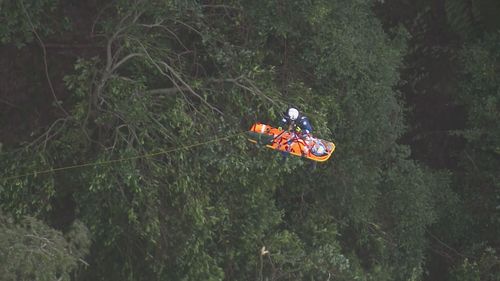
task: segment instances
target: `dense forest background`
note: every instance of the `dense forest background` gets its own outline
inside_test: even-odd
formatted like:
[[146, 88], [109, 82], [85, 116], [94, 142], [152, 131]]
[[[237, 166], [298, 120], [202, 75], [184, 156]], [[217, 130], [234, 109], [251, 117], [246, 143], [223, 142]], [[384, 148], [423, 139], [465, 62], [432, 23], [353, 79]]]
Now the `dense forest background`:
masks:
[[[0, 280], [460, 280], [500, 280], [500, 2], [493, 0], [352, 0], [228, 1], [123, 0], [107, 1], [47, 0], [0, 0]], [[287, 105], [297, 105], [311, 120], [317, 137], [333, 140], [338, 147], [331, 159], [312, 170], [308, 161], [293, 157], [283, 162], [280, 155], [249, 143], [243, 133], [256, 121], [275, 123]]]

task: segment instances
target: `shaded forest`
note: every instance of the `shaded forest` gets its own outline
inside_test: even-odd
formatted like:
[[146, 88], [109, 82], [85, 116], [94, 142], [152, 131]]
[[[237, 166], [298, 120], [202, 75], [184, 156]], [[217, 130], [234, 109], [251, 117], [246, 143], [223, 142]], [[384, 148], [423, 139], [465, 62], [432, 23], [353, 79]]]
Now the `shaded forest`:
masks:
[[[446, 280], [453, 281], [500, 280], [500, 2], [492, 0], [364, 0], [222, 1], [116, 0], [112, 1], [0, 0], [0, 280], [405, 280]], [[309, 160], [291, 156], [284, 162], [280, 154], [248, 142], [245, 133], [254, 122], [277, 124], [282, 111], [290, 105], [298, 107], [312, 122], [315, 136], [334, 141], [337, 147], [330, 160], [311, 169]]]

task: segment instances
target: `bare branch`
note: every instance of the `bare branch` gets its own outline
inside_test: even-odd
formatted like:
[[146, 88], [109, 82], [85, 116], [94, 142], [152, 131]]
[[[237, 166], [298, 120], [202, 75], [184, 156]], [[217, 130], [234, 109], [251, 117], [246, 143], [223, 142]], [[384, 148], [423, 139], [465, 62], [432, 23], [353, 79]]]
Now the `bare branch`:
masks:
[[[108, 72], [111, 68], [113, 59], [112, 48], [113, 45], [115, 40], [120, 36], [120, 34], [132, 26], [132, 24], [124, 24], [127, 19], [133, 14], [129, 13], [128, 13], [121, 19], [117, 25], [117, 29], [116, 30], [109, 38], [107, 42], [106, 51], [107, 55], [106, 64], [106, 69]], [[133, 23], [134, 23], [136, 19], [134, 17]]]
[[188, 91], [199, 98], [204, 103], [215, 111], [223, 115], [223, 113], [218, 109], [210, 104], [206, 101], [187, 84], [173, 68], [167, 64], [163, 62], [161, 62], [166, 68], [168, 70], [173, 74], [178, 81], [186, 87], [187, 87]]
[[172, 35], [176, 40], [185, 50], [189, 50], [180, 39], [177, 35], [177, 34], [167, 27], [161, 24], [162, 22], [163, 24], [163, 20], [159, 22], [154, 24], [141, 24], [139, 25], [148, 28], [160, 28], [166, 31]]
[[[45, 148], [47, 144], [48, 141], [54, 137], [61, 131], [65, 124], [67, 120], [67, 118], [58, 118], [60, 119], [55, 120], [47, 130], [46, 132], [41, 135], [25, 147], [27, 147], [28, 148], [32, 146], [36, 145], [43, 139], [45, 139], [43, 147]], [[51, 133], [54, 128], [59, 122], [64, 122], [58, 130], [51, 134]]]
[[55, 103], [56, 106], [67, 116], [69, 116], [68, 112], [61, 106], [57, 97], [51, 80], [49, 74], [48, 68], [47, 53], [46, 48], [33, 23], [24, 5], [24, 4], [23, 0], [21, 0], [20, 3], [34, 34], [38, 41], [42, 49], [43, 54], [43, 58], [46, 78], [49, 85], [50, 90], [53, 96]]
[[147, 94], [164, 94], [166, 95], [173, 94], [185, 91], [189, 90], [188, 89], [187, 87], [171, 87], [173, 88], [168, 88], [152, 89], [145, 92]]
[[113, 66], [110, 70], [110, 72], [114, 72], [117, 69], [123, 64], [129, 60], [135, 57], [140, 57], [145, 55], [141, 53], [132, 53], [130, 54], [129, 54], [123, 58]]
[[192, 26], [182, 21], [180, 21], [176, 19], [174, 20], [172, 20], [176, 23], [180, 23], [180, 24], [185, 26], [189, 29], [193, 31], [199, 35], [201, 36], [202, 34], [201, 32]]
[[272, 99], [266, 95], [255, 85], [253, 81], [249, 79], [244, 77], [243, 80], [249, 84], [256, 93], [262, 96], [271, 102], [276, 105], [278, 105], [277, 102]]
[[[208, 81], [210, 82], [221, 83], [231, 83], [247, 91], [256, 96], [261, 96], [263, 97], [272, 103], [276, 105], [280, 105], [276, 101], [271, 98], [263, 93], [254, 83], [253, 81], [249, 79], [242, 75], [235, 78], [216, 79], [212, 79]], [[247, 85], [243, 84], [245, 83], [249, 85]]]
[[[178, 84], [177, 81], [181, 83], [183, 87], [185, 87], [189, 93], [193, 94], [197, 97], [204, 103], [212, 109], [222, 115], [224, 113], [206, 101], [197, 93], [182, 79], [175, 69], [166, 63], [162, 61], [155, 61], [151, 56], [142, 43], [137, 40], [140, 45], [146, 56], [150, 61], [159, 71], [161, 73], [168, 78], [169, 78], [172, 83], [182, 92], [181, 85]], [[165, 70], [172, 74], [171, 77]], [[160, 65], [162, 65], [165, 69], [164, 71]]]

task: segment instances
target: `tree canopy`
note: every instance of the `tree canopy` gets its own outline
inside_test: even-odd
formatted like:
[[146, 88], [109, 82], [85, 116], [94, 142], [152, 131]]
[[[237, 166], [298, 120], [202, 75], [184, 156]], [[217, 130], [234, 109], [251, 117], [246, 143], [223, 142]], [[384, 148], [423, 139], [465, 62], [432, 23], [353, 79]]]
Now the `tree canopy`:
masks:
[[[161, 0], [73, 1], [5, 1], [0, 1], [0, 30], [3, 76], [0, 80], [1, 135], [0, 152], [0, 272], [8, 280], [433, 280], [500, 280], [500, 248], [499, 110], [498, 27], [489, 10], [500, 8], [485, 0], [468, 7], [466, 1], [414, 1], [265, 1], [165, 1]], [[335, 141], [337, 148], [330, 160], [311, 169], [308, 161], [298, 158], [281, 159], [280, 155], [249, 143], [244, 134], [253, 122], [276, 124], [282, 111], [293, 104], [311, 119], [315, 136]]]

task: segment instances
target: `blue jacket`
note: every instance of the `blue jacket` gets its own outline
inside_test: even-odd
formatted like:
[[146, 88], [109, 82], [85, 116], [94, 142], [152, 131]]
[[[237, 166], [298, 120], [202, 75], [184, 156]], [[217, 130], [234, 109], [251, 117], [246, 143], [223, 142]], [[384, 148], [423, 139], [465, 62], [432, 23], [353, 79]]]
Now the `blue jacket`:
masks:
[[[280, 121], [280, 127], [282, 127], [286, 130], [289, 126], [293, 130], [297, 131], [301, 131], [306, 134], [308, 134], [312, 133], [313, 129], [310, 123], [308, 118], [305, 116], [300, 115], [297, 120], [291, 120], [287, 117], [283, 117]], [[296, 127], [300, 127], [300, 130], [297, 130]]]

